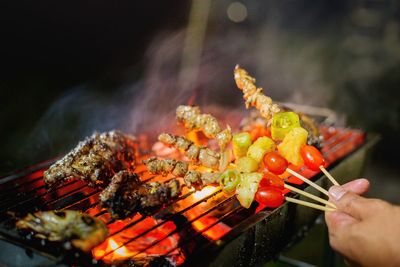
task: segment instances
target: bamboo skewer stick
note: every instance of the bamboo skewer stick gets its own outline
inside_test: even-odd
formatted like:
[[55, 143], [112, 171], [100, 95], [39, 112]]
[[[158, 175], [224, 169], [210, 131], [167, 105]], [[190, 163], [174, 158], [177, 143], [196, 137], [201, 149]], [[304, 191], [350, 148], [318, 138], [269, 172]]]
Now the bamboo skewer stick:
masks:
[[329, 195], [328, 191], [323, 188], [315, 183], [309, 180], [303, 176], [294, 171], [289, 168], [288, 168], [285, 170], [294, 176], [298, 178], [309, 185], [315, 188], [316, 189], [329, 197]]
[[284, 184], [284, 187], [292, 191], [319, 202], [329, 206], [334, 209], [338, 208], [333, 203], [319, 197], [311, 194], [307, 192], [301, 190], [295, 187], [291, 186], [287, 184]]
[[286, 201], [294, 203], [305, 206], [316, 209], [324, 211], [334, 211], [336, 210], [332, 208], [316, 204], [301, 200], [289, 197], [285, 197]]
[[341, 186], [340, 185], [328, 171], [322, 166], [319, 167], [319, 168], [332, 183], [337, 186]]

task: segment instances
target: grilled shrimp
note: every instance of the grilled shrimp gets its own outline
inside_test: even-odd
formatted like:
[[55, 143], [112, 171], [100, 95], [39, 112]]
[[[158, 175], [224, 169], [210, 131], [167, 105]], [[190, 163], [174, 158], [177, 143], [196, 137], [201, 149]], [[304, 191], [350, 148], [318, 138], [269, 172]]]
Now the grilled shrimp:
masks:
[[28, 215], [16, 223], [17, 228], [34, 231], [36, 237], [49, 240], [50, 241], [70, 241], [74, 247], [88, 253], [93, 247], [94, 247], [104, 241], [108, 234], [108, 230], [106, 226], [102, 221], [87, 214], [83, 214], [78, 211], [72, 210], [66, 210], [64, 211], [40, 211]]

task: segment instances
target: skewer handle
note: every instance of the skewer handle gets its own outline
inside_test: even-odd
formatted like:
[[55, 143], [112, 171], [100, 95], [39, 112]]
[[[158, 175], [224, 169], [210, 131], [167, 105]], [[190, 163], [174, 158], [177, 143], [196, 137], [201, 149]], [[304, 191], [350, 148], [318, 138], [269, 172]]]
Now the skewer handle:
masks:
[[324, 194], [329, 197], [329, 195], [328, 191], [323, 188], [315, 183], [309, 180], [303, 176], [294, 171], [289, 168], [288, 168], [285, 170], [294, 176], [298, 178], [309, 185], [313, 187]]
[[319, 167], [319, 168], [332, 183], [337, 186], [341, 186], [340, 185], [328, 171], [322, 166]]
[[297, 193], [314, 200], [329, 206], [334, 209], [338, 208], [333, 203], [319, 197], [311, 194], [307, 192], [301, 190], [295, 187], [291, 186], [287, 184], [284, 184], [284, 187], [292, 191]]
[[321, 210], [326, 212], [327, 211], [334, 211], [335, 209], [328, 207], [320, 205], [319, 205], [312, 203], [297, 199], [289, 197], [285, 197], [286, 201], [298, 204], [304, 206], [305, 206], [316, 209]]

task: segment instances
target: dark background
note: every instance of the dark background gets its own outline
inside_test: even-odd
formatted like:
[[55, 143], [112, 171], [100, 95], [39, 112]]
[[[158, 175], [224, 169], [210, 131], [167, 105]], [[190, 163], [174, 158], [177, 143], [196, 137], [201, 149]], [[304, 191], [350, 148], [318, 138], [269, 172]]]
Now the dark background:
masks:
[[1, 4], [0, 13], [0, 75], [0, 136], [2, 141], [0, 157], [0, 173], [5, 173], [58, 155], [68, 150], [78, 141], [95, 130], [118, 128], [136, 133], [157, 124], [158, 115], [187, 99], [195, 91], [197, 104], [217, 104], [227, 107], [243, 107], [239, 91], [235, 89], [232, 77], [232, 69], [236, 63], [242, 64], [256, 76], [258, 81], [274, 99], [331, 108], [339, 114], [339, 124], [345, 125], [380, 134], [382, 139], [376, 149], [366, 175], [372, 177], [374, 185], [372, 194], [398, 203], [397, 161], [399, 148], [400, 120], [399, 88], [400, 80], [400, 1], [289, 1], [242, 1], [248, 13], [244, 22], [236, 23], [227, 18], [227, 10], [232, 1], [213, 1], [210, 10], [202, 56], [199, 77], [194, 88], [182, 90], [176, 81], [191, 1], [120, 1], [113, 3], [106, 1], [24, 1], [18, 0]]

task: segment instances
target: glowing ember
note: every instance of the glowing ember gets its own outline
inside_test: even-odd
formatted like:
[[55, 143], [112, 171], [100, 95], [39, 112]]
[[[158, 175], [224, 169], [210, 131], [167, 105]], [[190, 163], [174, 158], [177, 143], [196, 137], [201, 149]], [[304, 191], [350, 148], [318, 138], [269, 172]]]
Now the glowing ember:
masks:
[[218, 190], [218, 188], [216, 187], [210, 186], [206, 186], [200, 191], [196, 191], [193, 195], [194, 200], [197, 201], [202, 199], [212, 194]]

